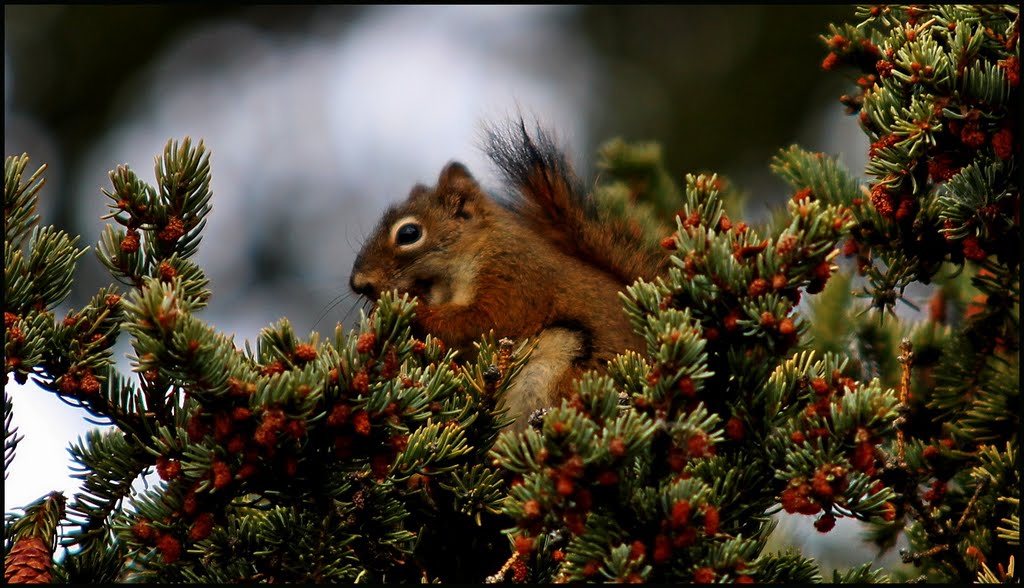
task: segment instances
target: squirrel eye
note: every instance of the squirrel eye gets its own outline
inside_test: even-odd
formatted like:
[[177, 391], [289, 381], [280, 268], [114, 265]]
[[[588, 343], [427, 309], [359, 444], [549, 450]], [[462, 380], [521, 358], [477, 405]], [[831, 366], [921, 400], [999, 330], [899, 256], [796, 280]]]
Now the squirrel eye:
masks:
[[399, 227], [395, 234], [395, 243], [399, 246], [405, 246], [413, 244], [420, 240], [423, 234], [422, 228], [420, 224], [413, 222], [407, 222]]

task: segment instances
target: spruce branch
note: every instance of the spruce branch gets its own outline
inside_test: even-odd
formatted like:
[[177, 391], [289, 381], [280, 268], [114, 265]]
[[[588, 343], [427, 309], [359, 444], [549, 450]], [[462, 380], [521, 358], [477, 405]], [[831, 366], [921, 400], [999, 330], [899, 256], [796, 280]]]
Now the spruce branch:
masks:
[[19, 443], [23, 439], [23, 435], [18, 433], [18, 428], [12, 426], [13, 418], [13, 405], [10, 397], [5, 390], [4, 397], [4, 478], [6, 481], [8, 474], [8, 469], [12, 463]]
[[10, 243], [15, 249], [21, 249], [28, 233], [38, 224], [39, 218], [36, 212], [39, 191], [45, 183], [44, 172], [47, 166], [42, 164], [27, 180], [23, 180], [25, 170], [29, 161], [27, 153], [20, 156], [9, 156], [5, 158], [5, 190], [4, 197], [5, 243]]
[[59, 523], [64, 517], [66, 499], [62, 493], [52, 492], [40, 498], [24, 510], [24, 514], [13, 522], [9, 530], [13, 545], [6, 554], [4, 564], [5, 569], [4, 578], [7, 583], [50, 583], [53, 577], [53, 557]]

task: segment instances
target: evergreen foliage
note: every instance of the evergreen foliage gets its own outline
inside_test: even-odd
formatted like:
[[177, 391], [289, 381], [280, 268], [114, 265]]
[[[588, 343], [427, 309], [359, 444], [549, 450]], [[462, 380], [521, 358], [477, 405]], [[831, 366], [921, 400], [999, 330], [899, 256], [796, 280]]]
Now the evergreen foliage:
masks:
[[925, 319], [916, 323], [892, 321], [875, 329], [879, 349], [905, 339], [899, 369], [888, 360], [867, 359], [887, 373], [886, 383], [901, 388], [897, 443], [890, 450], [884, 479], [899, 495], [899, 526], [875, 534], [881, 542], [905, 525], [912, 548], [903, 558], [921, 566], [922, 576], [930, 580], [980, 581], [986, 570], [1004, 580], [1013, 576], [1013, 555], [1019, 548], [1020, 458], [1019, 316], [1021, 255], [1019, 165], [1019, 6], [934, 6], [874, 6], [857, 9], [862, 25], [834, 27], [825, 41], [831, 52], [822, 65], [828, 69], [847, 63], [860, 70], [857, 93], [842, 98], [872, 142], [867, 169], [869, 198], [847, 201], [858, 222], [844, 248], [868, 283], [862, 293], [875, 308], [891, 311], [911, 282], [935, 283]]
[[[108, 426], [91, 432], [69, 449], [83, 489], [69, 500], [54, 492], [5, 519], [5, 579], [16, 581], [117, 582], [564, 582], [823, 582], [818, 564], [794, 550], [767, 551], [773, 512], [812, 515], [814, 529], [827, 534], [841, 516], [865, 521], [875, 542], [888, 547], [901, 532], [911, 541], [906, 557], [930, 581], [1019, 581], [1013, 555], [1020, 545], [1019, 342], [1020, 202], [1018, 176], [1019, 11], [1013, 6], [875, 6], [856, 9], [863, 23], [831, 28], [824, 68], [861, 67], [857, 94], [842, 99], [872, 140], [866, 187], [830, 157], [793, 147], [780, 151], [771, 168], [792, 187], [792, 199], [762, 228], [734, 220], [736, 194], [716, 175], [688, 175], [680, 186], [662, 166], [658, 146], [609, 142], [601, 151], [602, 182], [593, 189], [602, 211], [673, 252], [673, 267], [652, 282], [637, 280], [622, 296], [624, 310], [647, 347], [615, 358], [606, 375], [584, 374], [571, 397], [544, 412], [522, 433], [504, 431], [503, 395], [529, 357], [533, 343], [482, 336], [475, 359], [463, 360], [436, 338], [412, 335], [414, 300], [386, 292], [354, 330], [300, 337], [283, 318], [240, 347], [198, 317], [212, 295], [203, 270], [192, 260], [212, 207], [209, 156], [202, 143], [170, 142], [156, 162], [153, 186], [122, 165], [111, 173], [110, 215], [95, 252], [119, 285], [100, 289], [85, 307], [58, 319], [53, 311], [68, 295], [76, 260], [86, 251], [64, 232], [40, 225], [35, 210], [44, 168], [26, 177], [27, 155], [5, 160], [5, 375], [34, 382]], [[931, 285], [932, 297], [919, 321], [901, 317], [894, 310], [913, 283]], [[832, 573], [833, 583], [883, 582], [901, 575], [866, 564]], [[119, 335], [131, 338], [131, 375], [116, 371], [110, 349]], [[19, 440], [5, 393], [5, 477]], [[161, 480], [140, 492], [132, 484], [154, 471]]]

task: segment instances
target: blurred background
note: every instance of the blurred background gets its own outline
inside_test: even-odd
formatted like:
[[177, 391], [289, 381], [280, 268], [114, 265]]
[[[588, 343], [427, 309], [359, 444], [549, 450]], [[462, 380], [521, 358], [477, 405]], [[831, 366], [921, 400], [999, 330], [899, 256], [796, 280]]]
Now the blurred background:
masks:
[[[840, 156], [854, 173], [863, 169], [868, 142], [837, 101], [851, 81], [820, 70], [827, 24], [853, 19], [851, 6], [233, 6], [201, 4], [173, 6], [4, 6], [4, 155], [30, 153], [32, 165], [49, 164], [40, 204], [43, 224], [55, 224], [93, 246], [105, 222], [107, 171], [126, 163], [152, 183], [154, 159], [169, 138], [202, 138], [211, 152], [213, 209], [196, 261], [206, 270], [214, 296], [203, 318], [241, 344], [284, 315], [301, 336], [315, 330], [328, 336], [340, 320], [348, 329], [359, 320], [346, 286], [354, 255], [386, 205], [403, 198], [415, 182], [431, 183], [448, 160], [462, 160], [485, 185], [497, 189], [497, 175], [479, 149], [482, 124], [522, 113], [551, 129], [586, 181], [593, 181], [596, 148], [611, 137], [660, 142], [671, 174], [718, 171], [747, 193], [753, 216], [789, 197], [784, 184], [769, 173], [769, 160], [779, 149], [794, 143]], [[53, 489], [75, 492], [65, 448], [91, 425], [51, 395], [29, 386], [12, 390], [16, 425], [25, 436], [5, 485], [4, 510], [20, 507]], [[829, 567], [870, 560], [873, 550], [856, 546], [857, 526], [846, 520], [827, 536], [810, 531], [811, 517], [784, 518], [777, 533]], [[91, 252], [81, 260], [67, 307], [80, 307], [110, 279]], [[121, 370], [128, 370], [126, 340], [117, 349]]]

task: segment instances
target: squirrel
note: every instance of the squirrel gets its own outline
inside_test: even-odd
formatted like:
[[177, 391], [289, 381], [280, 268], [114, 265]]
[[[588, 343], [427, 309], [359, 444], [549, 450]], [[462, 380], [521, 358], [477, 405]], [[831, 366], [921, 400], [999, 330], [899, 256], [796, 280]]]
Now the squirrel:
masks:
[[416, 184], [405, 201], [388, 209], [357, 255], [350, 278], [350, 289], [372, 301], [385, 290], [397, 290], [418, 297], [414, 331], [432, 334], [462, 353], [473, 353], [473, 343], [492, 328], [496, 336], [517, 339], [536, 337], [538, 342], [523, 370], [506, 393], [505, 406], [516, 420], [512, 428], [523, 430], [532, 411], [551, 406], [571, 394], [573, 381], [589, 368], [604, 372], [607, 362], [623, 351], [643, 349], [644, 339], [633, 330], [617, 294], [639, 277], [651, 280], [667, 267], [669, 256], [645, 243], [623, 220], [598, 214], [593, 198], [582, 191], [565, 157], [540, 128], [532, 139], [520, 117], [518, 124], [487, 128], [486, 153], [502, 172], [510, 194], [496, 199], [486, 193], [463, 164], [452, 160], [441, 170], [435, 187]]

